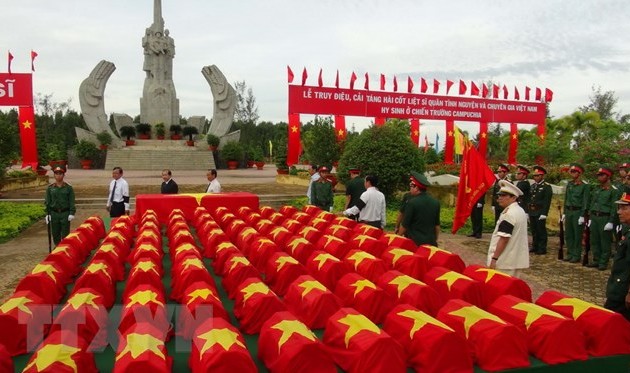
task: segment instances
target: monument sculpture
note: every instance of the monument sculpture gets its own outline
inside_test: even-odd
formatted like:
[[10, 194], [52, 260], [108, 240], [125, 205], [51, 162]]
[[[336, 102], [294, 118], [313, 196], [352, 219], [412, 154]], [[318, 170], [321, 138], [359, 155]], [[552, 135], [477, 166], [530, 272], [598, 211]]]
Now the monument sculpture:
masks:
[[232, 124], [237, 102], [236, 93], [234, 89], [228, 82], [224, 75], [216, 65], [210, 65], [202, 68], [201, 72], [209, 84], [212, 92], [214, 105], [212, 121], [208, 133], [221, 137], [227, 134]]
[[117, 137], [110, 128], [108, 122], [108, 118], [105, 112], [104, 105], [104, 91], [108, 80], [116, 68], [114, 64], [108, 61], [101, 60], [94, 68], [88, 77], [82, 81], [79, 90], [79, 100], [82, 114], [88, 128], [94, 133], [98, 133], [105, 131], [109, 133], [115, 138]]

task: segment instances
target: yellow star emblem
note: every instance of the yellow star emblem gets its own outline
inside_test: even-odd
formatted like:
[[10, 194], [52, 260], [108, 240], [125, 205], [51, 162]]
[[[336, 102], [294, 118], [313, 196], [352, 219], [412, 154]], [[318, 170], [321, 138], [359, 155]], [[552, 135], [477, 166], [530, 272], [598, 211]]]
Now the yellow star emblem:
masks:
[[363, 246], [366, 240], [373, 240], [373, 238], [367, 235], [363, 234], [360, 235], [358, 235], [352, 239], [354, 240], [352, 241], [358, 242], [359, 247], [360, 246]]
[[545, 315], [561, 319], [565, 319], [562, 315], [535, 304], [527, 302], [522, 302], [511, 307], [514, 309], [519, 310], [527, 313], [525, 321], [526, 328], [529, 329], [532, 323], [536, 321], [540, 318]]
[[365, 279], [361, 280], [359, 280], [352, 284], [350, 284], [351, 287], [355, 287], [355, 291], [353, 295], [356, 299], [357, 294], [358, 294], [366, 288], [376, 289], [376, 285], [369, 280]]
[[481, 132], [480, 134], [481, 138], [485, 138], [487, 137], [487, 133], [485, 132]]
[[158, 248], [153, 245], [144, 243], [146, 244], [142, 244], [135, 249], [137, 251], [145, 251], [159, 253]]
[[350, 314], [338, 320], [339, 323], [346, 325], [349, 327], [346, 331], [344, 340], [347, 348], [349, 345], [350, 339], [360, 332], [365, 331], [371, 332], [375, 334], [381, 334], [381, 330], [375, 324], [362, 314]]
[[192, 238], [192, 235], [190, 231], [182, 229], [183, 230], [179, 230], [174, 236], [174, 240], [177, 240], [182, 237], [187, 237]]
[[329, 291], [328, 290], [324, 285], [317, 281], [313, 280], [308, 280], [299, 284], [298, 286], [304, 289], [302, 293], [302, 299], [312, 291], [315, 290], [319, 290], [323, 292]]
[[297, 320], [283, 320], [276, 324], [270, 328], [283, 332], [279, 339], [278, 346], [278, 350], [280, 353], [281, 348], [289, 339], [293, 334], [297, 334], [311, 341], [316, 341], [316, 338], [314, 334], [306, 325], [301, 322]]
[[197, 205], [200, 206], [201, 205], [201, 201], [204, 197], [208, 197], [212, 198], [212, 195], [210, 195], [203, 193], [188, 193], [184, 194], [180, 194], [179, 196], [191, 197], [195, 199], [197, 201]]
[[477, 307], [473, 306], [466, 306], [457, 310], [449, 312], [450, 315], [458, 316], [464, 318], [464, 325], [466, 337], [468, 338], [470, 329], [473, 326], [478, 322], [482, 320], [488, 320], [496, 322], [503, 324], [507, 324], [503, 320], [496, 316]]
[[54, 249], [53, 249], [51, 253], [56, 255], [62, 253], [66, 254], [66, 256], [70, 257], [72, 256], [70, 252], [69, 253], [70, 247], [66, 244], [60, 244]]
[[415, 333], [421, 329], [426, 325], [430, 324], [444, 329], [453, 332], [453, 330], [445, 324], [425, 313], [421, 311], [407, 310], [397, 313], [397, 315], [411, 319], [415, 322], [410, 330], [410, 339], [413, 339]]
[[86, 268], [85, 272], [87, 273], [91, 273], [95, 274], [99, 272], [103, 272], [107, 277], [111, 279], [111, 277], [108, 271], [109, 268], [106, 264], [102, 263], [92, 263]]
[[344, 136], [344, 132], [345, 134], [344, 130], [340, 129], [338, 131], [338, 137], [340, 137]]
[[241, 265], [246, 266], [250, 264], [250, 263], [245, 257], [241, 256], [233, 256], [230, 260], [231, 266], [228, 271], [229, 272], [231, 273], [237, 266]]
[[83, 239], [82, 241], [80, 234], [76, 232], [72, 232], [65, 237], [68, 238], [76, 238], [79, 242], [83, 243]]
[[334, 261], [336, 262], [340, 262], [340, 260], [332, 255], [327, 253], [320, 253], [322, 254], [318, 254], [313, 260], [319, 263], [318, 266], [318, 270], [322, 270], [321, 269], [325, 264], [328, 260]]
[[302, 228], [299, 233], [301, 236], [305, 237], [311, 232], [315, 231], [316, 232], [320, 232], [315, 228], [310, 226], [306, 226]]
[[23, 122], [22, 123], [23, 128], [28, 129], [30, 129], [32, 124], [30, 121], [27, 120]]
[[126, 337], [126, 344], [124, 348], [116, 357], [116, 362], [118, 360], [128, 353], [130, 353], [132, 358], [135, 359], [142, 354], [148, 351], [163, 359], [167, 358], [166, 357], [160, 348], [164, 348], [164, 341], [162, 341], [149, 334], [130, 333]]
[[472, 279], [462, 274], [458, 273], [454, 271], [448, 271], [440, 276], [434, 281], [446, 281], [448, 288], [450, 292], [452, 286], [456, 281], [460, 280], [469, 281], [473, 281]]
[[406, 275], [401, 275], [392, 279], [389, 284], [397, 286], [397, 291], [399, 299], [405, 289], [412, 285], [427, 286], [426, 284], [416, 279]]
[[285, 255], [280, 257], [276, 260], [276, 264], [278, 264], [277, 269], [279, 272], [285, 264], [292, 264], [296, 265], [300, 263], [297, 260], [292, 257], [288, 255]]
[[130, 274], [134, 274], [139, 271], [145, 272], [145, 273], [150, 271], [156, 274], [156, 275], [160, 275], [157, 269], [155, 268], [157, 267], [155, 263], [149, 260], [144, 260], [136, 263], [133, 268]]
[[260, 282], [255, 282], [250, 284], [241, 290], [241, 293], [244, 294], [243, 299], [244, 303], [252, 296], [259, 293], [265, 295], [270, 293], [271, 291], [270, 290], [264, 283]]
[[217, 344], [221, 346], [225, 350], [223, 351], [228, 351], [232, 346], [236, 345], [245, 348], [245, 345], [240, 341], [238, 339], [239, 334], [227, 328], [223, 328], [221, 329], [212, 329], [209, 331], [200, 335], [199, 334], [199, 338], [205, 341], [205, 342], [200, 351], [200, 355], [202, 355], [207, 351]]
[[202, 261], [197, 258], [189, 258], [185, 260], [184, 259], [183, 265], [184, 269], [188, 269], [191, 267], [193, 267], [201, 269], [205, 268]]
[[427, 248], [430, 252], [428, 258], [431, 259], [433, 255], [434, 255], [438, 252], [441, 252], [446, 254], [451, 255], [452, 253], [446, 250], [441, 249], [435, 246], [429, 245], [423, 245], [423, 247]]
[[34, 358], [24, 369], [26, 372], [34, 366], [39, 371], [45, 370], [55, 363], [61, 363], [72, 369], [75, 373], [79, 371], [75, 361], [71, 357], [81, 350], [78, 348], [62, 344], [43, 344], [41, 348], [36, 352]]
[[361, 263], [363, 261], [367, 259], [370, 260], [375, 260], [376, 258], [372, 255], [364, 251], [362, 251], [358, 250], [350, 256], [349, 255], [348, 260], [350, 260], [354, 261], [354, 268], [356, 269]]
[[99, 248], [100, 251], [107, 253], [111, 253], [116, 256], [118, 257], [119, 256], [115, 246], [113, 244], [109, 243], [103, 243]]
[[479, 268], [474, 272], [484, 272], [486, 273], [486, 277], [484, 282], [487, 283], [496, 275], [510, 278], [511, 276], [496, 270], [487, 268]]
[[309, 241], [302, 237], [298, 237], [291, 240], [290, 242], [287, 246], [290, 250], [288, 251], [293, 254], [298, 246], [301, 244], [307, 244], [310, 242]]
[[217, 300], [219, 300], [219, 299], [210, 288], [204, 288], [200, 289], [197, 289], [187, 294], [188, 299], [186, 303], [188, 305], [192, 303], [197, 299], [200, 299], [207, 300], [209, 296], [211, 296]]
[[415, 137], [418, 137], [419, 135], [419, 131], [418, 130], [414, 130], [413, 133]]
[[250, 236], [258, 233], [255, 229], [251, 227], [247, 227], [240, 232], [240, 235], [244, 238], [246, 238]]
[[447, 134], [448, 137], [453, 137], [453, 131], [448, 131]]
[[158, 305], [163, 305], [163, 303], [157, 299], [158, 295], [156, 292], [149, 290], [142, 290], [134, 293], [129, 296], [129, 301], [126, 306], [131, 306], [135, 304], [146, 305], [149, 303], [157, 304]]
[[32, 313], [26, 305], [34, 301], [26, 297], [13, 297], [8, 300], [0, 306], [0, 311], [5, 314], [8, 313], [14, 309], [18, 309], [18, 310], [27, 314], [32, 315]]
[[603, 311], [610, 313], [615, 313], [612, 311], [607, 309], [588, 302], [582, 300], [577, 298], [563, 298], [552, 304], [555, 306], [567, 306], [573, 308], [572, 317], [575, 321], [585, 312], [591, 308], [597, 309]]
[[140, 234], [140, 238], [146, 237], [148, 238], [157, 239], [158, 237], [158, 236], [154, 231], [150, 230], [145, 230]]
[[273, 239], [277, 239], [278, 234], [286, 232], [288, 232], [288, 230], [282, 227], [277, 227], [271, 231], [271, 236], [272, 234]]
[[392, 264], [396, 264], [399, 259], [404, 256], [413, 256], [414, 254], [410, 251], [404, 249], [398, 248], [394, 248], [389, 250], [389, 253], [393, 255]]
[[67, 300], [68, 305], [65, 306], [64, 309], [71, 306], [76, 310], [80, 308], [81, 306], [88, 305], [94, 308], [99, 308], [93, 300], [100, 298], [100, 295], [95, 294], [90, 292], [80, 292], [76, 293]]
[[46, 273], [56, 284], [57, 280], [56, 277], [54, 273], [60, 272], [52, 265], [50, 264], [37, 264], [31, 272], [31, 274], [32, 274], [36, 275], [42, 273]]
[[326, 243], [325, 241], [324, 246], [325, 248], [333, 241], [341, 243], [344, 243], [344, 241], [331, 235], [328, 235], [324, 236], [326, 239]]
[[230, 242], [223, 242], [216, 246], [216, 253], [218, 253], [226, 249], [234, 247], [235, 249], [236, 247]]
[[298, 127], [296, 126], [291, 126], [291, 129], [292, 133], [297, 133], [298, 131]]

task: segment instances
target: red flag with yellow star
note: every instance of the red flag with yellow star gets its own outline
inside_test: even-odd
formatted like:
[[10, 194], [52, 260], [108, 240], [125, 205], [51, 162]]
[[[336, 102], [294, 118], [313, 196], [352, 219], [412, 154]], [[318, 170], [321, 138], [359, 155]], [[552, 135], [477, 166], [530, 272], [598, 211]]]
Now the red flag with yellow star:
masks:
[[254, 373], [258, 371], [246, 346], [243, 337], [239, 331], [226, 320], [219, 318], [212, 318], [207, 320], [195, 330], [192, 345], [192, 349], [189, 360], [189, 366], [193, 372], [206, 372], [229, 373], [237, 372]]
[[32, 106], [25, 107], [19, 107], [19, 122], [20, 138], [22, 158], [22, 168], [29, 166], [34, 170], [38, 167], [38, 163], [35, 122], [34, 110]]
[[419, 119], [415, 118], [411, 118], [413, 119], [410, 119], [410, 133], [411, 141], [417, 146], [419, 145], [420, 137], [420, 124]]
[[300, 121], [300, 114], [289, 114], [288, 133], [287, 152], [286, 165], [291, 166], [298, 163], [300, 152], [301, 154], [301, 147], [300, 140], [301, 142], [300, 131], [301, 126]]
[[472, 356], [468, 349], [467, 343], [465, 339], [448, 326], [424, 312], [407, 304], [402, 304], [395, 307], [388, 315], [382, 328], [405, 348], [408, 363], [418, 372], [438, 373], [450, 371], [455, 372], [473, 372]]
[[443, 300], [452, 299], [461, 299], [478, 306], [484, 306], [480, 283], [458, 272], [451, 271], [443, 267], [433, 267], [424, 275], [424, 281], [439, 293]]
[[14, 370], [14, 366], [13, 361], [10, 355], [5, 347], [1, 344], [0, 345], [0, 371], [13, 372]]
[[387, 264], [389, 268], [392, 268], [405, 274], [418, 279], [424, 278], [425, 273], [428, 271], [428, 259], [417, 254], [415, 254], [411, 251], [396, 247], [390, 247], [381, 255], [381, 259]]
[[357, 250], [361, 250], [369, 253], [377, 257], [380, 257], [382, 253], [387, 247], [379, 240], [375, 238], [365, 234], [360, 233], [354, 235], [349, 239], [347, 241], [351, 248]]
[[284, 298], [284, 301], [288, 309], [296, 315], [310, 328], [317, 329], [324, 328], [328, 318], [341, 308], [341, 300], [319, 281], [308, 275], [304, 275], [299, 277], [290, 285]]
[[237, 287], [246, 279], [251, 278], [260, 278], [260, 273], [242, 254], [232, 255], [226, 263], [226, 269], [225, 274], [222, 280], [222, 284], [231, 299], [235, 297]]
[[518, 131], [516, 123], [510, 123], [510, 139], [508, 149], [509, 147], [508, 156], [508, 164], [513, 165], [517, 163], [516, 157], [518, 146]]
[[588, 354], [594, 356], [607, 356], [630, 353], [630, 324], [624, 319], [622, 315], [602, 307], [577, 298], [574, 298], [553, 290], [548, 290], [541, 295], [535, 303], [539, 305], [575, 320], [578, 326], [585, 336], [587, 349]]
[[323, 339], [336, 363], [345, 371], [356, 372], [406, 372], [404, 351], [399, 343], [362, 314], [351, 308], [342, 308], [329, 319], [324, 332]]
[[472, 352], [475, 363], [483, 370], [492, 371], [529, 367], [530, 365], [526, 337], [522, 330], [497, 316], [460, 299], [452, 299], [441, 308], [436, 318], [453, 329], [457, 333], [467, 339], [469, 348]]
[[391, 270], [383, 274], [376, 283], [381, 288], [395, 300], [397, 304], [408, 304], [432, 315], [436, 315], [445, 302], [436, 290], [419, 280], [395, 270]]
[[522, 329], [526, 334], [528, 347], [531, 354], [547, 364], [559, 364], [579, 360], [586, 360], [588, 356], [586, 350], [586, 341], [584, 335], [573, 319], [567, 318], [558, 313], [541, 306], [531, 303], [510, 295], [502, 295], [487, 310]]
[[296, 234], [302, 229], [304, 225], [300, 222], [294, 219], [290, 218], [289, 218], [285, 220], [279, 225], [285, 228], [294, 234]]
[[285, 248], [288, 253], [296, 259], [302, 264], [306, 264], [308, 259], [315, 249], [314, 245], [302, 236], [296, 235], [287, 241]]
[[280, 251], [276, 244], [267, 237], [257, 237], [252, 243], [250, 249], [249, 255], [248, 257], [250, 261], [259, 271], [263, 272], [270, 257], [275, 253]]
[[200, 325], [213, 318], [220, 318], [229, 321], [229, 316], [222, 304], [219, 298], [219, 294], [216, 288], [204, 282], [200, 281], [191, 284], [184, 292], [184, 295], [181, 301], [182, 306], [177, 313], [177, 322], [175, 330], [176, 334], [186, 339], [190, 339], [194, 337], [194, 332]]
[[470, 265], [464, 270], [463, 274], [478, 281], [481, 285], [484, 298], [484, 309], [488, 306], [501, 295], [507, 294], [512, 295], [529, 302], [532, 302], [532, 292], [528, 284], [520, 278], [513, 277], [496, 270], [490, 269], [480, 265]]
[[334, 373], [338, 370], [329, 354], [325, 351], [325, 347], [308, 327], [290, 312], [277, 312], [262, 326], [258, 343], [258, 355], [265, 365], [272, 372], [310, 372], [314, 373], [323, 372]]
[[322, 235], [315, 245], [317, 249], [323, 250], [334, 256], [338, 258], [343, 258], [350, 250], [350, 245], [345, 241], [331, 235]]
[[306, 263], [306, 267], [309, 273], [319, 281], [323, 283], [328, 289], [334, 289], [339, 279], [352, 270], [347, 264], [331, 254], [320, 250], [316, 250], [311, 255]]
[[166, 308], [166, 302], [163, 288], [156, 288], [149, 285], [141, 285], [130, 291], [128, 296], [123, 298], [123, 306], [121, 311], [120, 322], [118, 328], [121, 334], [126, 334], [135, 327], [133, 326], [143, 323], [150, 323], [159, 333], [165, 340], [171, 327]]
[[265, 281], [273, 290], [273, 291], [282, 296], [285, 294], [288, 287], [297, 277], [307, 274], [308, 272], [305, 267], [294, 258], [285, 252], [277, 252], [272, 255], [267, 263], [265, 272], [266, 276]]
[[347, 241], [353, 233], [352, 229], [349, 228], [342, 225], [336, 224], [331, 224], [323, 230], [323, 233], [329, 235], [333, 236], [342, 240]]
[[165, 336], [162, 329], [158, 328], [147, 322], [142, 322], [131, 325], [129, 329], [120, 336], [116, 354], [113, 372], [118, 373], [136, 371], [163, 373], [172, 372], [172, 357], [169, 356], [165, 345]]
[[379, 240], [385, 244], [389, 248], [395, 247], [398, 248], [405, 249], [410, 251], [415, 252], [418, 246], [409, 238], [392, 233], [386, 233], [381, 236]]
[[29, 291], [17, 291], [10, 298], [0, 305], [0, 342], [0, 346], [4, 346], [11, 356], [16, 356], [33, 350], [42, 339], [48, 329], [46, 325], [50, 325], [51, 319], [52, 308], [50, 304], [46, 304], [42, 298]]
[[113, 305], [115, 298], [115, 288], [112, 271], [107, 264], [100, 260], [98, 261], [91, 261], [82, 274], [78, 278], [75, 283], [75, 288], [89, 287], [97, 291], [103, 298], [103, 302], [108, 309]]
[[335, 131], [337, 142], [340, 142], [346, 139], [347, 133], [346, 131], [345, 116], [341, 115], [335, 115], [334, 118], [335, 127]]
[[394, 298], [385, 292], [373, 282], [366, 278], [356, 273], [348, 273], [340, 279], [335, 289], [335, 293], [341, 300], [344, 306], [353, 308], [360, 312], [375, 323], [380, 324], [395, 305]]
[[57, 330], [49, 335], [33, 354], [22, 372], [28, 373], [45, 372], [74, 373], [79, 372], [94, 373], [98, 372], [95, 363], [93, 353], [88, 350], [89, 345], [84, 339], [73, 332]]
[[466, 266], [460, 256], [449, 251], [430, 245], [420, 245], [417, 249], [416, 253], [419, 255], [427, 258], [430, 267], [441, 266], [457, 272], [463, 272]]
[[94, 289], [88, 288], [81, 288], [79, 289], [74, 289], [72, 294], [68, 298], [66, 304], [56, 317], [51, 327], [51, 333], [57, 330], [62, 330], [74, 332], [85, 340], [93, 350], [101, 349], [107, 346], [107, 334], [108, 312], [102, 301], [101, 297]]
[[343, 261], [353, 268], [356, 273], [369, 279], [375, 282], [387, 269], [387, 267], [383, 260], [365, 251], [359, 250], [352, 250], [344, 257]]
[[247, 334], [252, 334], [259, 333], [263, 323], [271, 317], [274, 313], [287, 310], [285, 305], [272, 290], [259, 279], [255, 278], [251, 278], [244, 281], [238, 288], [234, 308], [234, 315], [239, 321], [241, 331]]

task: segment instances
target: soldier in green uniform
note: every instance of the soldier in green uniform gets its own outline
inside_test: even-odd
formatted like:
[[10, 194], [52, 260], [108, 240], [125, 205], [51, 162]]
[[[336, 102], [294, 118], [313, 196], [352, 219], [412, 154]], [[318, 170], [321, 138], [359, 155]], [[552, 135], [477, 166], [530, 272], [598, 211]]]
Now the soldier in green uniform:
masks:
[[588, 205], [590, 193], [590, 186], [580, 178], [584, 171], [583, 165], [573, 164], [569, 167], [569, 172], [572, 179], [566, 185], [563, 212], [561, 223], [565, 223], [565, 240], [567, 244], [567, 255], [563, 260], [572, 263], [577, 263], [581, 261], [582, 247], [582, 236], [584, 228], [585, 216], [588, 210]]
[[[350, 179], [346, 185], [346, 202], [344, 208], [346, 210], [352, 207], [357, 205], [363, 192], [367, 191], [366, 190], [363, 179], [359, 177], [360, 171], [357, 167], [352, 167], [349, 169]], [[354, 220], [358, 220], [358, 215], [353, 215], [348, 217]]]
[[326, 211], [332, 211], [333, 205], [333, 198], [332, 183], [327, 179], [329, 171], [327, 167], [323, 166], [319, 170], [320, 177], [317, 181], [313, 181], [311, 185], [311, 200], [312, 204]]
[[517, 181], [515, 185], [520, 189], [523, 195], [517, 199], [518, 203], [524, 211], [528, 211], [527, 207], [529, 204], [531, 196], [531, 185], [528, 180], [528, 176], [530, 172], [530, 170], [524, 166], [518, 164], [517, 168], [517, 172], [515, 173], [515, 177]]
[[47, 214], [45, 220], [51, 227], [52, 236], [55, 246], [66, 236], [70, 233], [70, 223], [74, 218], [76, 212], [75, 203], [75, 196], [72, 186], [64, 181], [65, 171], [64, 167], [58, 166], [53, 170], [54, 174], [55, 182], [49, 185], [46, 190], [45, 205]]
[[507, 177], [509, 170], [508, 166], [504, 164], [499, 164], [496, 173], [496, 178], [495, 182], [493, 186], [492, 201], [492, 210], [495, 216], [495, 225], [503, 209], [498, 202], [498, 194], [500, 189], [499, 182], [501, 180], [505, 180], [509, 181], [508, 177]]
[[427, 188], [430, 184], [424, 175], [412, 171], [410, 179], [410, 193], [412, 196], [405, 205], [402, 221], [398, 234], [405, 236], [413, 240], [416, 245], [421, 245], [426, 244], [436, 246], [440, 230], [440, 205], [438, 201], [427, 194]]
[[547, 246], [548, 236], [546, 226], [546, 221], [550, 207], [552, 196], [552, 190], [551, 185], [547, 183], [544, 179], [547, 172], [542, 166], [534, 166], [533, 178], [535, 182], [532, 187], [531, 198], [528, 207], [528, 211], [532, 235], [532, 248], [530, 251], [538, 255], [543, 255], [547, 253]]
[[591, 191], [589, 210], [590, 220], [589, 222], [591, 251], [593, 252], [593, 260], [587, 267], [596, 267], [600, 270], [606, 270], [608, 265], [611, 253], [611, 248], [616, 211], [616, 206], [614, 202], [619, 198], [620, 194], [617, 188], [611, 184], [610, 179], [613, 174], [612, 169], [605, 167], [600, 167], [597, 172], [597, 178], [599, 185], [594, 187]]
[[617, 213], [621, 222], [623, 227], [622, 231], [623, 235], [617, 246], [617, 250], [614, 258], [610, 276], [607, 283], [606, 292], [606, 300], [604, 307], [621, 314], [630, 322], [630, 235], [628, 237], [630, 221], [630, 194], [624, 193], [619, 200], [615, 202], [617, 205]]

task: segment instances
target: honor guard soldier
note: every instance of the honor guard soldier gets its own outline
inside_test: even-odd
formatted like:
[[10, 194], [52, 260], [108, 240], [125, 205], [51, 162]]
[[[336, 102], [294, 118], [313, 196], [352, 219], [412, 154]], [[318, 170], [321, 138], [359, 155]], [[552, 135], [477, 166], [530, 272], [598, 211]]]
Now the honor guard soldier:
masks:
[[547, 254], [547, 244], [548, 238], [546, 226], [546, 221], [550, 207], [553, 192], [550, 184], [545, 181], [544, 178], [547, 172], [542, 166], [534, 166], [533, 178], [535, 182], [531, 189], [531, 199], [528, 205], [528, 213], [530, 221], [532, 236], [532, 247], [531, 251], [539, 255]]
[[430, 184], [424, 175], [412, 171], [410, 179], [410, 195], [412, 196], [407, 202], [403, 214], [401, 225], [399, 229], [399, 234], [412, 239], [416, 245], [421, 245], [426, 244], [436, 246], [440, 230], [440, 206], [439, 201], [427, 194], [427, 188]]
[[311, 185], [311, 203], [316, 206], [326, 211], [332, 211], [333, 207], [333, 198], [332, 183], [327, 179], [329, 171], [327, 167], [323, 166], [319, 168], [319, 173], [320, 177], [317, 181], [313, 181]]
[[498, 195], [500, 188], [499, 181], [504, 180], [509, 181], [507, 177], [509, 170], [508, 166], [504, 164], [499, 164], [496, 171], [496, 178], [495, 182], [493, 186], [492, 201], [492, 209], [494, 213], [495, 217], [494, 223], [496, 224], [503, 209], [498, 202]]
[[531, 193], [531, 185], [528, 179], [530, 171], [529, 169], [522, 165], [518, 165], [516, 174], [515, 172], [515, 177], [517, 181], [515, 184], [521, 191], [523, 194], [518, 199], [518, 204], [522, 207], [524, 211], [527, 211], [527, 207], [530, 201]]
[[[350, 179], [346, 185], [346, 202], [343, 210], [347, 210], [355, 206], [359, 203], [361, 195], [366, 191], [363, 179], [359, 177], [360, 169], [354, 167], [349, 168]], [[358, 214], [354, 215], [351, 215], [348, 217], [354, 220], [358, 220], [359, 215]]]
[[595, 186], [591, 191], [589, 211], [590, 218], [589, 222], [591, 251], [593, 252], [593, 261], [586, 266], [602, 270], [606, 270], [610, 259], [614, 225], [616, 212], [616, 206], [615, 202], [619, 199], [620, 194], [618, 189], [609, 181], [613, 174], [612, 169], [605, 167], [600, 167], [596, 174], [599, 185]]
[[584, 228], [585, 216], [588, 210], [588, 205], [590, 194], [590, 185], [581, 179], [584, 170], [583, 166], [574, 163], [570, 165], [569, 171], [571, 179], [566, 185], [563, 212], [561, 223], [565, 223], [565, 239], [567, 246], [567, 255], [563, 260], [572, 263], [577, 263], [581, 261], [582, 247], [582, 236]]
[[624, 192], [620, 199], [615, 202], [619, 219], [623, 226], [622, 233], [622, 238], [617, 245], [617, 250], [614, 257], [610, 276], [607, 283], [606, 290], [606, 300], [604, 307], [621, 314], [630, 322], [630, 237], [628, 236], [630, 221], [630, 194]]
[[45, 205], [47, 214], [45, 218], [46, 224], [50, 224], [53, 241], [55, 246], [66, 236], [70, 233], [70, 222], [74, 219], [76, 211], [75, 202], [75, 195], [72, 186], [64, 181], [66, 167], [58, 166], [53, 169], [55, 181], [46, 188]]

